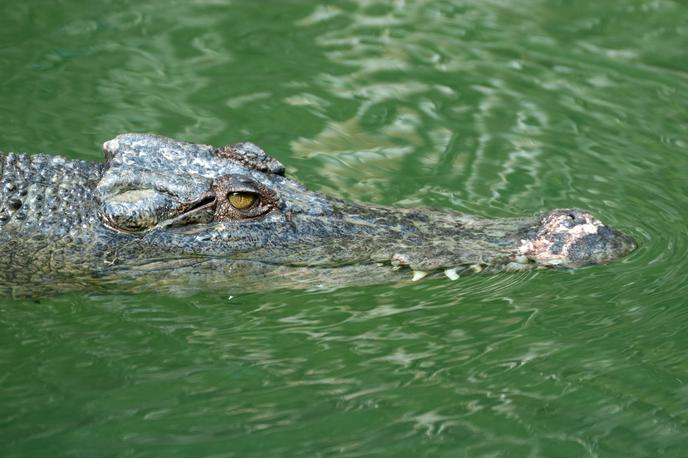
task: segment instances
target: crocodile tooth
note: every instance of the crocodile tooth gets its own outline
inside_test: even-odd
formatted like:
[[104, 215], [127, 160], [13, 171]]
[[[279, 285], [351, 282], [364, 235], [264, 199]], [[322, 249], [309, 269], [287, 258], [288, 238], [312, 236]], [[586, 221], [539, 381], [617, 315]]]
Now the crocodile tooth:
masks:
[[472, 270], [477, 273], [481, 272], [484, 269], [479, 264], [475, 264], [470, 266], [471, 270]]
[[451, 280], [453, 281], [459, 279], [460, 275], [457, 273], [457, 269], [456, 268], [452, 268], [450, 269], [446, 269], [444, 272], [447, 277]]
[[412, 281], [415, 281], [413, 282], [420, 280], [429, 274], [425, 271], [414, 271], [413, 274]]
[[523, 264], [528, 264], [528, 258], [524, 255], [517, 255], [514, 260], [516, 263]]

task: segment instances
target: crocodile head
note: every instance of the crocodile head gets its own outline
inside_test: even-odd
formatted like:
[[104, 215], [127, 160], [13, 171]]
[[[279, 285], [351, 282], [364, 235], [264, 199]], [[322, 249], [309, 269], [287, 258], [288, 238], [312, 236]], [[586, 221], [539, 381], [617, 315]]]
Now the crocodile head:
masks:
[[394, 209], [348, 202], [307, 190], [302, 184], [286, 176], [284, 167], [253, 143], [242, 143], [220, 147], [187, 143], [149, 134], [123, 134], [104, 144], [106, 159], [103, 175], [96, 189], [101, 223], [115, 240], [108, 255], [114, 270], [131, 272], [133, 276], [157, 272], [162, 279], [182, 275], [204, 282], [266, 281], [275, 286], [293, 286], [298, 283], [332, 285], [370, 283], [401, 278], [418, 279], [430, 273], [442, 273], [455, 280], [463, 271], [495, 271], [531, 269], [538, 267], [570, 268], [611, 261], [630, 252], [635, 246], [633, 240], [580, 210], [554, 210], [537, 217], [484, 219], [453, 212], [419, 209]]

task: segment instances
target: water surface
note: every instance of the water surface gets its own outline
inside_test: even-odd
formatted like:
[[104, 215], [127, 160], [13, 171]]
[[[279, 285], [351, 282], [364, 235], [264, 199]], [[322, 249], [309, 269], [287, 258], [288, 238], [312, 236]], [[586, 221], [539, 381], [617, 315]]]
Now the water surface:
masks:
[[125, 131], [145, 131], [215, 145], [247, 140], [260, 144], [310, 188], [347, 198], [388, 205], [449, 208], [493, 217], [532, 214], [554, 207], [584, 207], [634, 236], [641, 247], [623, 262], [576, 271], [497, 275], [328, 291], [277, 291], [238, 295], [214, 290], [188, 297], [80, 294], [30, 300], [0, 300], [0, 456], [186, 457], [345, 456], [683, 456], [688, 446], [688, 270], [686, 233], [688, 182], [688, 11], [677, 1], [373, 1], [283, 1], [114, 1], [29, 2], [5, 1], [0, 4], [0, 150], [58, 152], [72, 158], [101, 159], [101, 143]]

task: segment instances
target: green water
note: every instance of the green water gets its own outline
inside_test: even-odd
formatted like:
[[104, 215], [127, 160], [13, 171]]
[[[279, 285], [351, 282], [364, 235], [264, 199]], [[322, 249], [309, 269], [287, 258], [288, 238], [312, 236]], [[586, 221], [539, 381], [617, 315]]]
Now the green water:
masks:
[[213, 291], [189, 297], [68, 295], [32, 301], [0, 301], [0, 457], [236, 457], [347, 456], [472, 457], [685, 456], [688, 451], [688, 271], [686, 227], [688, 208], [688, 9], [678, 1], [397, 0], [303, 1], [1, 1], [0, 10], [0, 150], [59, 152], [73, 158], [100, 159], [102, 142], [124, 131], [145, 131], [216, 145], [249, 139], [263, 146], [310, 188], [353, 199], [389, 205], [441, 207], [496, 217], [536, 213], [554, 207], [584, 207], [636, 237], [641, 248], [623, 262], [576, 271], [496, 275], [320, 292], [278, 291], [235, 296]]

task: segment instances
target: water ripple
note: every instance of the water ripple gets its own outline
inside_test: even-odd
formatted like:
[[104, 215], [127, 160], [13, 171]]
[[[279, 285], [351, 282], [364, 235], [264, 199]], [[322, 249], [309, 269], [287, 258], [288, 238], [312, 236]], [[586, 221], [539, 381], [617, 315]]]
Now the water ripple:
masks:
[[574, 271], [465, 276], [455, 282], [429, 277], [418, 283], [329, 291], [278, 291], [230, 297], [209, 291], [186, 297], [69, 295], [38, 301], [0, 302], [0, 437], [12, 456], [125, 454], [191, 456], [201, 450], [209, 456], [446, 455], [582, 456], [683, 454], [688, 427], [685, 353], [687, 313], [686, 169], [688, 69], [685, 58], [685, 13], [676, 2], [427, 1], [274, 2], [271, 6], [212, 0], [163, 4], [155, 1], [136, 6], [93, 4], [35, 8], [14, 2], [3, 6], [0, 97], [3, 101], [3, 148], [62, 151], [83, 158], [100, 159], [99, 143], [123, 130], [156, 131], [208, 143], [254, 140], [288, 165], [289, 171], [314, 189], [379, 204], [449, 208], [493, 217], [536, 213], [552, 207], [585, 207], [635, 237], [640, 248], [621, 262]]

